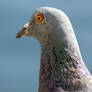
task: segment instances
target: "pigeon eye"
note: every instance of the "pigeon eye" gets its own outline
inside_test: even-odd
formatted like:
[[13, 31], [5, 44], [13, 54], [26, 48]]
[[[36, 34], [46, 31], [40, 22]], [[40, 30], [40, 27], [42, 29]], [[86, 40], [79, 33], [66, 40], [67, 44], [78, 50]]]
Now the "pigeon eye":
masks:
[[37, 23], [41, 23], [42, 22], [44, 17], [43, 16], [42, 14], [37, 14], [35, 18], [35, 19]]

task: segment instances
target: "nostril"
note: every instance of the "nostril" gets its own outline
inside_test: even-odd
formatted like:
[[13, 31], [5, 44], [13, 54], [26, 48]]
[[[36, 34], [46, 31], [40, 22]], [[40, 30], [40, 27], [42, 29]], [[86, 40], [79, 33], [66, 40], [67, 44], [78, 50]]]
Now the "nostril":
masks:
[[28, 28], [25, 27], [21, 30], [24, 30], [21, 32], [23, 32]]

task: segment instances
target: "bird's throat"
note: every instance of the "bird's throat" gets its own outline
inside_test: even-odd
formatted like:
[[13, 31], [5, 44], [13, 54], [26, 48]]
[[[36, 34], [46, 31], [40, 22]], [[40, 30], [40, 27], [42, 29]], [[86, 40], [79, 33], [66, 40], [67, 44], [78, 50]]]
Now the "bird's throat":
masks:
[[[48, 45], [43, 48], [42, 49], [41, 57], [40, 72], [39, 90], [39, 92], [54, 92], [55, 89], [59, 87], [60, 88], [62, 88], [67, 91], [68, 90], [72, 91], [75, 90], [80, 90], [82, 89], [82, 85], [80, 81], [83, 76], [85, 76], [86, 73], [87, 75], [87, 71], [85, 70], [82, 74], [81, 69], [84, 68], [82, 69], [86, 68], [82, 63], [80, 58], [82, 57], [80, 56], [74, 56], [74, 53], [79, 54], [73, 49], [74, 50], [67, 48], [69, 47], [63, 44], [62, 46], [56, 45], [54, 46]], [[82, 68], [80, 69], [79, 70], [79, 65]], [[81, 75], [80, 73], [81, 71]]]

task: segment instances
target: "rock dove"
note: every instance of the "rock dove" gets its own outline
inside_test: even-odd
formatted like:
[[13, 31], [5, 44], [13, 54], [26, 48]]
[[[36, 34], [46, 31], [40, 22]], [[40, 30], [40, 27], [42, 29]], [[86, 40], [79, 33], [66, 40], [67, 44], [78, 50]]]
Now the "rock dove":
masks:
[[83, 61], [82, 57], [80, 53], [79, 47], [75, 36], [73, 28], [66, 14], [62, 11], [61, 10], [49, 7], [40, 7], [34, 12], [30, 21], [25, 25], [24, 26], [22, 30], [17, 33], [16, 38], [19, 38], [23, 36], [30, 36], [36, 38], [40, 44], [41, 49], [41, 53], [40, 70], [39, 87], [38, 92], [92, 92], [92, 79], [91, 75]]

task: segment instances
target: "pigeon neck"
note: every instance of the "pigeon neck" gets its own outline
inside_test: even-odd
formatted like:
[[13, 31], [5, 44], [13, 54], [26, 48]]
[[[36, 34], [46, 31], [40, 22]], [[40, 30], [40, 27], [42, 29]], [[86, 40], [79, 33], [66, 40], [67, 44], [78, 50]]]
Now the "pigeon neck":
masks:
[[[51, 46], [49, 43], [42, 48], [41, 58], [40, 73], [40, 81], [39, 92], [54, 92], [55, 89], [59, 87], [60, 87], [67, 91], [68, 90], [72, 91], [78, 89], [76, 90], [80, 90], [82, 89], [82, 85], [80, 81], [81, 78], [84, 77], [89, 74], [82, 60], [80, 55], [78, 55], [77, 50], [72, 49], [74, 48], [69, 48], [66, 44], [62, 43], [62, 45], [60, 45], [56, 44]], [[76, 55], [73, 54], [75, 53]], [[57, 91], [60, 92], [62, 91]], [[56, 90], [55, 92], [57, 92]]]

